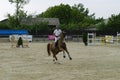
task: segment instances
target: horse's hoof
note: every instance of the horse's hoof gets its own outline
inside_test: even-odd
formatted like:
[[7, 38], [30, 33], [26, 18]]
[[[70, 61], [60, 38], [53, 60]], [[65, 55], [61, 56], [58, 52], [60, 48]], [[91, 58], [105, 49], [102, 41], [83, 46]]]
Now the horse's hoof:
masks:
[[66, 58], [66, 56], [63, 56], [63, 58]]
[[72, 58], [69, 59], [72, 60]]

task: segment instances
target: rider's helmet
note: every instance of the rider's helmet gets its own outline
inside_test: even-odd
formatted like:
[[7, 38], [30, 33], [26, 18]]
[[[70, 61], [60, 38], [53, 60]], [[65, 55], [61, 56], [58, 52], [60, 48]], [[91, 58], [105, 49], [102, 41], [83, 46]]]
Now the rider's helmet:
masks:
[[56, 25], [56, 29], [60, 29], [59, 25]]

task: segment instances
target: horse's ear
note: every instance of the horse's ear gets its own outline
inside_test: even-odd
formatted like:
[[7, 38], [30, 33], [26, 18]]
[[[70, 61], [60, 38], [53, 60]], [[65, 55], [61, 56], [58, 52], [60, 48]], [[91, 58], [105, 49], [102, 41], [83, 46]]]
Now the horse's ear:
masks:
[[61, 32], [65, 33], [67, 32], [63, 31]]

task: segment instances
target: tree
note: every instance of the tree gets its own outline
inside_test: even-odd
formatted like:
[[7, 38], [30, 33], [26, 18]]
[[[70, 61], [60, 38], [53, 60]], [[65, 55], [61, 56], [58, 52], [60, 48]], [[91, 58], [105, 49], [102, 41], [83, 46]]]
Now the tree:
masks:
[[120, 32], [120, 14], [116, 15], [111, 15], [111, 17], [106, 20], [103, 21], [102, 19], [101, 23], [98, 25], [98, 29], [105, 32], [112, 32], [110, 33], [115, 32]]
[[55, 18], [59, 18], [61, 24], [65, 24], [69, 23], [69, 22], [71, 19], [70, 20], [71, 16], [71, 7], [67, 4], [68, 5], [61, 4], [58, 6], [56, 6], [48, 8], [46, 11], [41, 14], [38, 15], [38, 17], [43, 17], [52, 18], [50, 17]]
[[[16, 11], [14, 17], [13, 15], [14, 23], [16, 24], [14, 24], [16, 27], [20, 27], [20, 23], [21, 17], [24, 17], [22, 16], [24, 13], [23, 9], [22, 11], [23, 6], [29, 2], [29, 0], [9, 0], [9, 2], [13, 4], [14, 3], [16, 7]], [[7, 17], [11, 18], [13, 16], [10, 15]]]
[[37, 17], [48, 17], [55, 18], [59, 18], [61, 25], [63, 29], [68, 30], [68, 29], [71, 30], [77, 30], [88, 27], [91, 25], [94, 25], [98, 23], [100, 21], [96, 21], [94, 14], [87, 15], [89, 14], [89, 12], [88, 8], [84, 8], [84, 5], [80, 3], [81, 4], [76, 4], [73, 6], [67, 5], [69, 4], [64, 5], [66, 4], [61, 4], [57, 6], [54, 6], [49, 8], [44, 12], [41, 14], [37, 15]]
[[9, 29], [8, 25], [6, 24], [8, 23], [4, 23], [0, 22], [0, 29]]
[[73, 6], [72, 7], [71, 18], [72, 16], [71, 20], [72, 19], [71, 21], [75, 23], [78, 23], [83, 21], [86, 15], [87, 17], [89, 12], [88, 8], [86, 9], [85, 9], [83, 4], [79, 3], [81, 4], [76, 5], [76, 4]]
[[120, 32], [120, 14], [116, 15], [113, 15], [110, 17], [106, 26], [108, 30], [116, 32]]
[[22, 10], [20, 10], [19, 13], [18, 17], [19, 15], [19, 19], [18, 20], [20, 21], [16, 21], [16, 16], [8, 14], [7, 17], [8, 15], [8, 24], [10, 28], [17, 29], [22, 28], [20, 26], [22, 25], [20, 23], [22, 19], [27, 17], [27, 13], [26, 13]]

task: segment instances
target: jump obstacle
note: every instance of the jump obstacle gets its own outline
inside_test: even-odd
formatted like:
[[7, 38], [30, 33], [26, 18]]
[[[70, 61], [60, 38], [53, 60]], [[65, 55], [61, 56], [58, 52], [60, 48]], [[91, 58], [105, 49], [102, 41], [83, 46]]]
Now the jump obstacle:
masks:
[[[23, 41], [23, 47], [29, 47], [29, 41], [32, 41], [32, 40], [29, 40], [29, 38], [30, 36], [27, 35], [11, 35], [9, 36], [9, 39], [11, 43], [11, 47], [17, 47], [17, 42], [18, 42], [19, 37], [21, 37]], [[31, 37], [32, 37], [32, 36]]]
[[119, 34], [118, 31], [116, 36], [110, 35], [106, 35], [102, 37], [98, 37], [97, 38], [96, 33], [88, 33], [87, 39], [88, 39], [87, 43], [88, 41], [88, 45], [110, 45], [108, 44], [120, 45], [120, 32]]

